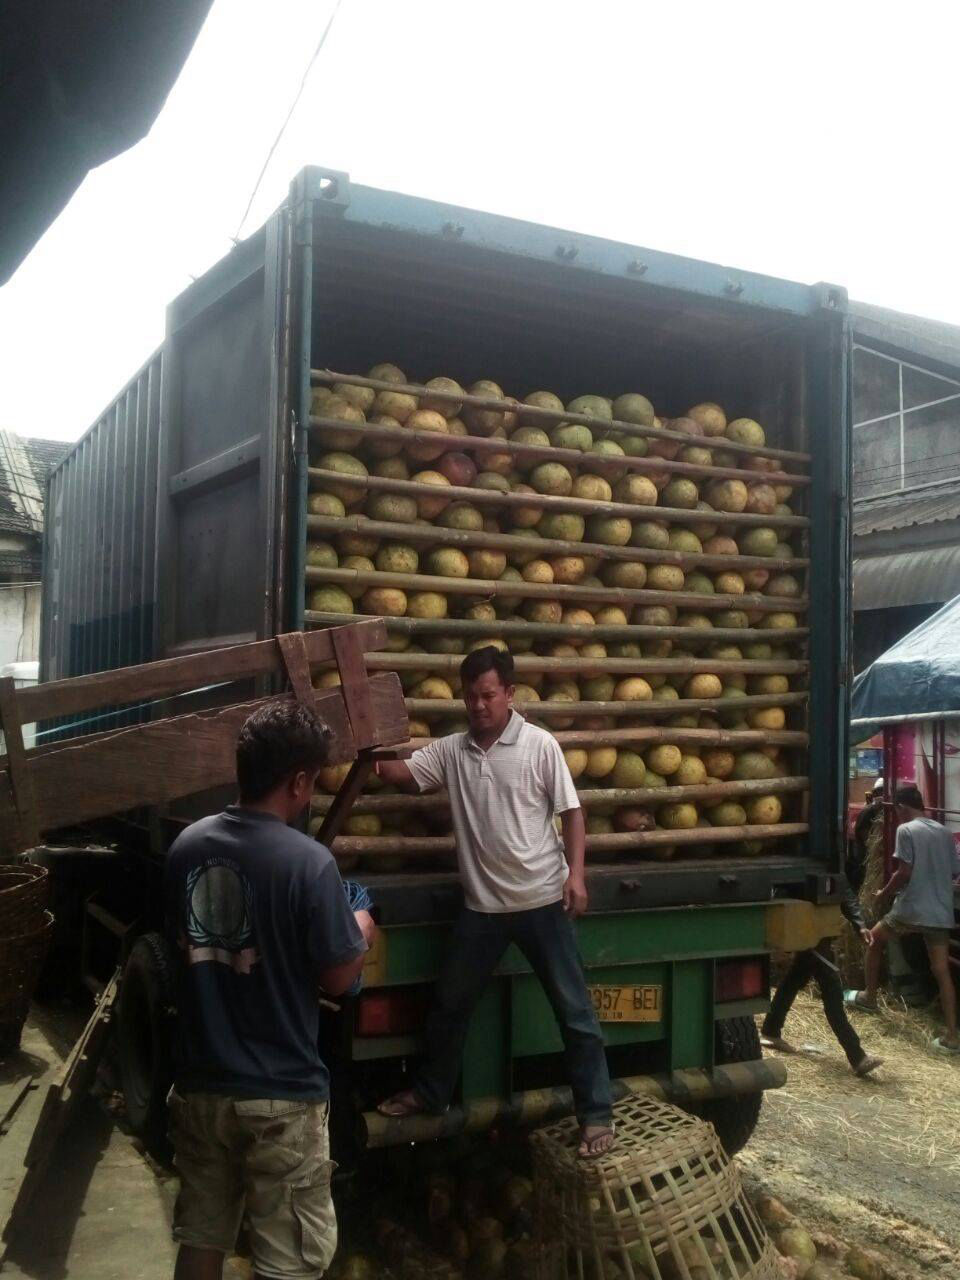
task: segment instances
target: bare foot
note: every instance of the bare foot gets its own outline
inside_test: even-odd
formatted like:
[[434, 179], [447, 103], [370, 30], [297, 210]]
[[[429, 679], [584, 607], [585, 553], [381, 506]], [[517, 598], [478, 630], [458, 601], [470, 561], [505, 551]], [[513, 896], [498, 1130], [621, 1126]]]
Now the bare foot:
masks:
[[400, 1092], [380, 1103], [377, 1108], [378, 1112], [390, 1118], [403, 1118], [424, 1113], [426, 1109], [425, 1105], [413, 1089]]
[[787, 1054], [793, 1054], [797, 1052], [796, 1048], [780, 1036], [769, 1036], [761, 1034], [760, 1040], [763, 1047], [771, 1049]]
[[577, 1154], [582, 1158], [595, 1158], [606, 1153], [612, 1148], [614, 1140], [614, 1129], [608, 1125], [584, 1125], [581, 1129], [581, 1142]]

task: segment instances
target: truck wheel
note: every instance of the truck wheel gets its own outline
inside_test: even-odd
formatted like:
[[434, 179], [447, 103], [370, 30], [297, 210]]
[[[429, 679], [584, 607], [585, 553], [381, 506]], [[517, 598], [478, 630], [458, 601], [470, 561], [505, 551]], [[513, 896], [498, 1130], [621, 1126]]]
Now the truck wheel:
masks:
[[[745, 1146], [758, 1123], [763, 1097], [762, 1091], [750, 1094], [708, 1102], [699, 1109], [699, 1115], [712, 1123], [727, 1154], [733, 1156]], [[759, 1035], [754, 1018], [747, 1016], [718, 1020], [715, 1033], [715, 1061], [717, 1065], [757, 1060], [763, 1057]]]
[[129, 1123], [151, 1153], [162, 1158], [169, 1156], [170, 1149], [166, 1131], [166, 1097], [172, 1082], [173, 982], [168, 946], [160, 933], [147, 933], [138, 938], [133, 945], [124, 970], [119, 1005], [119, 1057], [122, 1086]]

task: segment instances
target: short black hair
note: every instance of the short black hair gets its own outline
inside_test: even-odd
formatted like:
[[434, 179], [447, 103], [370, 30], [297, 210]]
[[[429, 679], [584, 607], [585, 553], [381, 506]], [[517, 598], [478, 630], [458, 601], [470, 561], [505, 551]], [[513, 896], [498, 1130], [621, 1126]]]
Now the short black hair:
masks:
[[895, 792], [895, 804], [912, 809], [921, 810], [925, 809], [924, 799], [918, 787], [911, 783], [898, 785]]
[[494, 671], [505, 688], [515, 683], [514, 660], [510, 652], [488, 644], [467, 654], [460, 666], [460, 679], [462, 685], [473, 681], [489, 671]]
[[332, 738], [331, 731], [313, 709], [288, 697], [267, 701], [250, 715], [241, 728], [236, 748], [236, 768], [241, 802], [256, 802], [267, 795], [286, 779], [301, 770], [308, 771], [322, 767], [327, 762]]

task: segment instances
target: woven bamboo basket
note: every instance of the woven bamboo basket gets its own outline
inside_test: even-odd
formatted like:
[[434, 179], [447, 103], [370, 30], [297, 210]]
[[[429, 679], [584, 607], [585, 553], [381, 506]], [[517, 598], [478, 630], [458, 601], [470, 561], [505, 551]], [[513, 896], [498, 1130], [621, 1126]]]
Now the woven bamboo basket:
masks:
[[729, 1162], [710, 1124], [652, 1098], [635, 1096], [614, 1108], [618, 1139], [611, 1154], [589, 1162], [578, 1158], [579, 1127], [571, 1118], [533, 1134], [537, 1280], [782, 1280], [779, 1259], [764, 1229], [745, 1196], [735, 1166]]
[[46, 911], [41, 914], [38, 927], [15, 936], [0, 937], [0, 1057], [13, 1052], [17, 1049], [30, 1002], [53, 933], [54, 919], [52, 912]]
[[0, 868], [0, 938], [15, 936], [30, 932], [43, 923], [43, 916], [49, 901], [49, 873], [45, 867], [25, 863], [20, 865]]

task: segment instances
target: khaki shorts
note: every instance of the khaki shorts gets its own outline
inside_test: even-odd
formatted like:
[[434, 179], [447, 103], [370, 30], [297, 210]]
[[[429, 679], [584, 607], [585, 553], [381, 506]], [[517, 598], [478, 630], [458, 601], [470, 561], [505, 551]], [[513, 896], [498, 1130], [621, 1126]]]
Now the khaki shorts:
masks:
[[258, 1274], [283, 1280], [315, 1280], [325, 1272], [336, 1251], [337, 1231], [330, 1184], [335, 1164], [329, 1160], [328, 1104], [274, 1099], [243, 1099], [204, 1093], [178, 1094], [174, 1088], [169, 1095], [170, 1133], [181, 1183], [174, 1214], [173, 1236], [181, 1244], [228, 1253], [233, 1251], [244, 1214], [248, 1222], [254, 1266]]
[[907, 922], [888, 914], [879, 922], [891, 932], [898, 936], [903, 936], [915, 934], [934, 944], [948, 945], [950, 940], [950, 930], [946, 928], [930, 927]]

